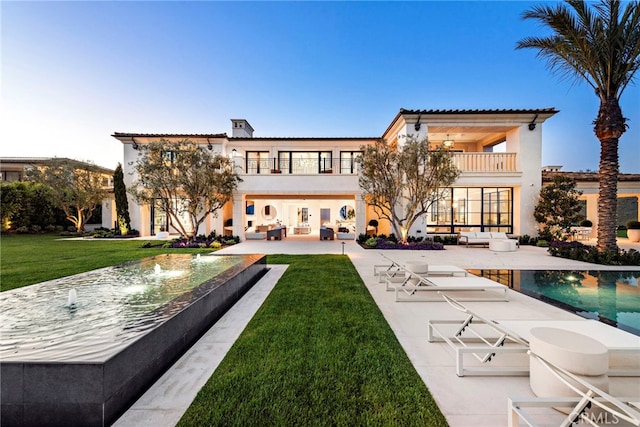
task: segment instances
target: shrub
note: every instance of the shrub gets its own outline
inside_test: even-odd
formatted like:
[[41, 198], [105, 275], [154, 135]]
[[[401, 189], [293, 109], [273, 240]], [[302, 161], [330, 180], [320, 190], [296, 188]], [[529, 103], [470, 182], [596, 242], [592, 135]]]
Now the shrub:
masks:
[[220, 242], [216, 241], [212, 241], [209, 246], [211, 248], [216, 249], [220, 249], [222, 245], [221, 244]]
[[357, 242], [360, 244], [364, 244], [369, 237], [368, 235], [364, 233], [360, 233], [357, 239]]
[[548, 247], [549, 245], [548, 241], [546, 240], [540, 239], [536, 242], [536, 246], [539, 247]]
[[33, 233], [40, 233], [42, 231], [42, 227], [36, 224], [35, 224], [31, 226], [31, 229]]
[[607, 251], [599, 252], [596, 246], [585, 245], [580, 242], [569, 242], [553, 241], [549, 246], [549, 253], [553, 256], [587, 262], [606, 265], [640, 265], [640, 254], [637, 250], [631, 249], [628, 251], [623, 250], [615, 251]]
[[17, 227], [16, 232], [19, 234], [28, 234], [29, 232], [29, 228], [25, 226], [22, 226], [18, 228]]
[[378, 238], [374, 237], [367, 239], [364, 244], [369, 247], [377, 247], [378, 243]]
[[537, 245], [538, 238], [530, 236], [525, 234], [526, 235], [523, 235], [518, 237], [518, 241], [520, 245], [533, 245], [533, 246]]
[[51, 233], [56, 231], [56, 226], [54, 225], [48, 225], [46, 226], [45, 227], [45, 231]]
[[144, 242], [141, 246], [141, 248], [150, 248], [151, 246], [151, 242], [147, 241], [148, 242]]
[[640, 229], [640, 221], [633, 220], [628, 222], [627, 221], [626, 228], [629, 229]]

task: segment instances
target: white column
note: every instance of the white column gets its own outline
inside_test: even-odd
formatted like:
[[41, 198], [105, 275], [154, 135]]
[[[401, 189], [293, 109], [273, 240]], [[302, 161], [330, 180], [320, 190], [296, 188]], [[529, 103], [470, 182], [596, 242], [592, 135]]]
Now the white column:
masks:
[[244, 234], [245, 218], [245, 211], [246, 195], [238, 193], [233, 195], [233, 235], [243, 238]]

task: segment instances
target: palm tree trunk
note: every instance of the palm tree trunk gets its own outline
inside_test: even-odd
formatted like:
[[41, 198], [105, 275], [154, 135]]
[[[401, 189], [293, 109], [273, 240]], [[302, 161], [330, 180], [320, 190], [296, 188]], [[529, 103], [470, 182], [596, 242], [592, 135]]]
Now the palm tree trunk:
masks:
[[617, 226], [617, 191], [618, 169], [618, 138], [612, 138], [605, 140], [601, 140], [601, 149], [599, 173], [598, 225], [597, 236], [597, 244], [599, 251], [617, 250], [616, 234]]
[[625, 119], [622, 115], [618, 100], [614, 97], [609, 97], [601, 103], [598, 116], [594, 123], [594, 131], [600, 142], [601, 146], [599, 170], [598, 228], [597, 233], [597, 246], [599, 251], [617, 251], [616, 231], [617, 227], [617, 185], [619, 168], [618, 151], [618, 139], [626, 129]]

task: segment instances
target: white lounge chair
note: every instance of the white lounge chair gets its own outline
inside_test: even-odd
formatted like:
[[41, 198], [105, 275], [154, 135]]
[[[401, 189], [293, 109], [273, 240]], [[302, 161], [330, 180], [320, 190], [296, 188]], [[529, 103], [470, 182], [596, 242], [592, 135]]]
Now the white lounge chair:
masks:
[[530, 427], [536, 426], [534, 415], [524, 410], [529, 408], [556, 407], [571, 406], [569, 413], [559, 426], [564, 427], [572, 426], [577, 423], [597, 426], [607, 424], [619, 424], [622, 420], [634, 426], [640, 426], [640, 413], [638, 409], [640, 405], [640, 400], [639, 396], [623, 398], [616, 398], [586, 381], [582, 378], [571, 373], [566, 370], [552, 364], [538, 355], [528, 351], [529, 356], [535, 359], [554, 376], [575, 393], [577, 397], [552, 397], [508, 398], [508, 427], [518, 427], [520, 419]]
[[459, 295], [459, 301], [509, 301], [509, 288], [489, 279], [476, 276], [454, 277], [426, 276], [404, 268], [404, 276], [400, 275], [393, 277], [388, 274], [385, 281], [387, 290], [395, 292], [395, 298], [397, 302], [410, 301], [442, 301], [438, 294], [434, 297], [434, 293], [454, 293]]
[[374, 265], [374, 276], [379, 276], [379, 283], [384, 283], [388, 277], [396, 278], [399, 277], [405, 277], [407, 270], [411, 270], [415, 274], [419, 274], [422, 276], [467, 276], [469, 273], [464, 269], [460, 267], [452, 265], [443, 265], [429, 264], [426, 262], [411, 260], [404, 263], [400, 263], [393, 260], [384, 254], [380, 255], [387, 260], [389, 264]]
[[[609, 376], [640, 376], [640, 337], [634, 335], [597, 321], [588, 319], [572, 321], [548, 320], [490, 320], [471, 311], [457, 300], [443, 293], [442, 297], [455, 309], [465, 314], [466, 318], [462, 320], [428, 320], [428, 342], [446, 342], [456, 352], [456, 372], [457, 376], [472, 375], [528, 375], [529, 367], [489, 367], [484, 364], [493, 360], [496, 355], [506, 353], [526, 353], [529, 349], [529, 331], [535, 327], [548, 326], [585, 334], [599, 341], [609, 350], [610, 358]], [[471, 354], [484, 365], [480, 367], [464, 368], [464, 358], [465, 354]], [[624, 366], [616, 365], [621, 358]]]

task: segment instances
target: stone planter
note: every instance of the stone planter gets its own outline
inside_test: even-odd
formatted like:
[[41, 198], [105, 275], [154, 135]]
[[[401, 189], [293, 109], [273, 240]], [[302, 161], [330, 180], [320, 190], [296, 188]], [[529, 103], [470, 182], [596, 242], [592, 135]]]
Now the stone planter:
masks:
[[627, 232], [627, 236], [631, 242], [640, 242], [640, 229], [628, 229]]

